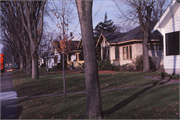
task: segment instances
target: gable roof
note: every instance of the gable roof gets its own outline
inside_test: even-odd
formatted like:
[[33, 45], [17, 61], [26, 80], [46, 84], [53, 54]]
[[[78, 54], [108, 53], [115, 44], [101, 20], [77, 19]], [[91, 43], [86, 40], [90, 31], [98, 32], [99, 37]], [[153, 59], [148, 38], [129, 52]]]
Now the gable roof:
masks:
[[[102, 42], [101, 37], [104, 36], [104, 37], [109, 44], [118, 44], [126, 42], [130, 42], [132, 40], [141, 41], [142, 37], [141, 36], [141, 30], [140, 26], [139, 26], [135, 28], [126, 33], [115, 32], [113, 33], [104, 33], [100, 34], [100, 36], [96, 45], [96, 46], [100, 43]], [[162, 40], [162, 37], [161, 32], [160, 34], [157, 30], [156, 32], [150, 34], [150, 38], [153, 39], [157, 39]], [[151, 21], [150, 25], [150, 29], [151, 31], [157, 22], [158, 21], [156, 21]]]
[[161, 28], [165, 27], [165, 26], [168, 22], [178, 9], [180, 6], [180, 2], [179, 2], [176, 0], [172, 0], [172, 1], [166, 10], [163, 14], [160, 19], [155, 26], [152, 31], [153, 33], [156, 29], [157, 30]]

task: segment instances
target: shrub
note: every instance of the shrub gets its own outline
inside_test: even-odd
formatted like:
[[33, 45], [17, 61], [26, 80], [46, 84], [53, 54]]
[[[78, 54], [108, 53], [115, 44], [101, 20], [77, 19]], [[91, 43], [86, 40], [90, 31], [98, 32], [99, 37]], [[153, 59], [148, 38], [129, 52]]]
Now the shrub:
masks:
[[102, 60], [98, 62], [98, 69], [101, 70], [113, 70], [115, 66], [111, 64], [110, 60], [106, 59], [107, 60]]
[[[137, 56], [134, 62], [135, 65], [137, 70], [143, 70], [143, 55], [139, 55], [141, 56]], [[150, 70], [154, 70], [155, 72], [156, 68], [156, 67], [153, 61], [152, 57], [149, 56], [149, 60]]]
[[118, 66], [114, 66], [114, 71], [120, 71], [120, 65]]

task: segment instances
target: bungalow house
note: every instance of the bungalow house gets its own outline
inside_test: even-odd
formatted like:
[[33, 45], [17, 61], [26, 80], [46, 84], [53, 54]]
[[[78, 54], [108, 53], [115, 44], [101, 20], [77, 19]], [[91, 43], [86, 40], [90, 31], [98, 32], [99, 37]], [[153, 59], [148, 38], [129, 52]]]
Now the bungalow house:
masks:
[[[133, 62], [136, 58], [138, 56], [143, 54], [142, 47], [142, 43], [140, 26], [126, 33], [115, 32], [113, 33], [101, 33], [98, 40], [96, 44], [96, 47], [100, 49], [101, 53], [101, 55], [100, 55], [102, 60], [107, 59], [109, 59], [113, 65], [118, 65], [133, 64]], [[148, 42], [149, 56], [151, 56], [157, 66], [158, 67], [163, 65], [163, 44], [162, 35], [157, 31], [155, 32], [150, 34], [150, 38]], [[151, 22], [151, 31], [154, 26], [156, 22]]]
[[71, 45], [70, 50], [67, 55], [67, 62], [69, 68], [69, 65], [76, 68], [81, 67], [85, 66], [84, 65], [84, 58], [83, 53], [82, 40], [78, 41], [72, 41]]
[[159, 31], [163, 36], [164, 56], [164, 68], [165, 72], [166, 72], [170, 74], [174, 73], [176, 74], [180, 74], [180, 1], [174, 0], [173, 0], [168, 7], [157, 23], [152, 31], [153, 32]]
[[[71, 66], [76, 68], [81, 67], [85, 66], [84, 65], [84, 59], [83, 54], [82, 41], [77, 41], [73, 40], [73, 41], [70, 42], [71, 41], [66, 41], [68, 45], [69, 42], [70, 45], [68, 52], [65, 53], [65, 61], [67, 62], [67, 66], [65, 67], [69, 67]], [[59, 41], [54, 41], [56, 45], [60, 48]], [[56, 46], [55, 48], [54, 46], [55, 50], [55, 54], [57, 51]]]

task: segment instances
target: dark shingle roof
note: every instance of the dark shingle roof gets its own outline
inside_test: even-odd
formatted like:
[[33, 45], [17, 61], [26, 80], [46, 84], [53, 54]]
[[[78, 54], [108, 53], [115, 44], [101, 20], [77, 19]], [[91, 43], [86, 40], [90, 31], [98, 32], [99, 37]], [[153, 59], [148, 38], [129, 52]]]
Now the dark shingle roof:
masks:
[[[141, 39], [141, 30], [140, 26], [139, 26], [135, 28], [126, 33], [115, 32], [113, 33], [102, 33], [103, 35], [109, 43], [114, 43], [123, 42], [135, 39]], [[154, 31], [156, 32], [150, 34], [150, 38], [153, 39], [158, 39], [162, 40], [162, 36], [158, 31]], [[151, 31], [157, 22], [158, 21], [153, 21], [152, 23], [151, 21], [150, 27], [150, 31]]]
[[112, 33], [108, 33], [104, 32], [102, 33], [103, 35], [109, 43], [117, 43], [119, 40], [120, 39], [126, 34], [124, 33], [116, 32]]

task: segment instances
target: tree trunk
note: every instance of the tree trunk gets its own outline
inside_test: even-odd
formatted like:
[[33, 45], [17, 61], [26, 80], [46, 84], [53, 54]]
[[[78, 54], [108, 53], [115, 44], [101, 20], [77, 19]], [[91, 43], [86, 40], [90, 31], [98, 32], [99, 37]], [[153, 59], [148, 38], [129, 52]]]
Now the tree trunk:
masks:
[[39, 75], [38, 62], [38, 57], [37, 52], [34, 52], [34, 54], [32, 54], [32, 75], [31, 79], [39, 79]]
[[[145, 9], [145, 10], [147, 13], [147, 15], [146, 15], [144, 20], [144, 16], [142, 14], [142, 9], [141, 7], [137, 7], [139, 21], [141, 29], [141, 35], [143, 46], [142, 51], [143, 49], [143, 72], [149, 72], [150, 70], [149, 60], [148, 47], [149, 31], [149, 25], [150, 27], [149, 23], [150, 25], [151, 12], [152, 10], [150, 6], [146, 6]], [[142, 1], [139, 1], [140, 6], [142, 5]], [[144, 0], [143, 2], [145, 2]]]
[[148, 47], [148, 33], [146, 32], [144, 32], [144, 36], [143, 45], [143, 72], [149, 72], [150, 71], [149, 60], [148, 49], [147, 45]]
[[66, 96], [66, 87], [65, 74], [64, 61], [64, 54], [63, 52], [62, 57], [63, 65], [62, 63], [63, 73], [63, 88], [64, 100], [65, 102]]
[[26, 75], [29, 75], [27, 76], [31, 75], [32, 71], [32, 64], [30, 56], [27, 55], [26, 58]]
[[27, 57], [23, 56], [23, 72], [26, 73], [26, 58]]
[[76, 2], [79, 18], [81, 27], [82, 39], [83, 45], [83, 49], [85, 65], [85, 74], [86, 84], [87, 108], [86, 112], [87, 118], [92, 119], [101, 119], [102, 117], [102, 108], [101, 97], [99, 81], [98, 69], [96, 56], [95, 47], [95, 41], [93, 37], [92, 17], [92, 1], [77, 0]]
[[24, 56], [20, 55], [20, 71], [23, 71], [23, 67], [24, 63], [23, 64], [24, 60], [23, 62], [23, 57]]
[[12, 56], [12, 66], [14, 66], [14, 56]]

